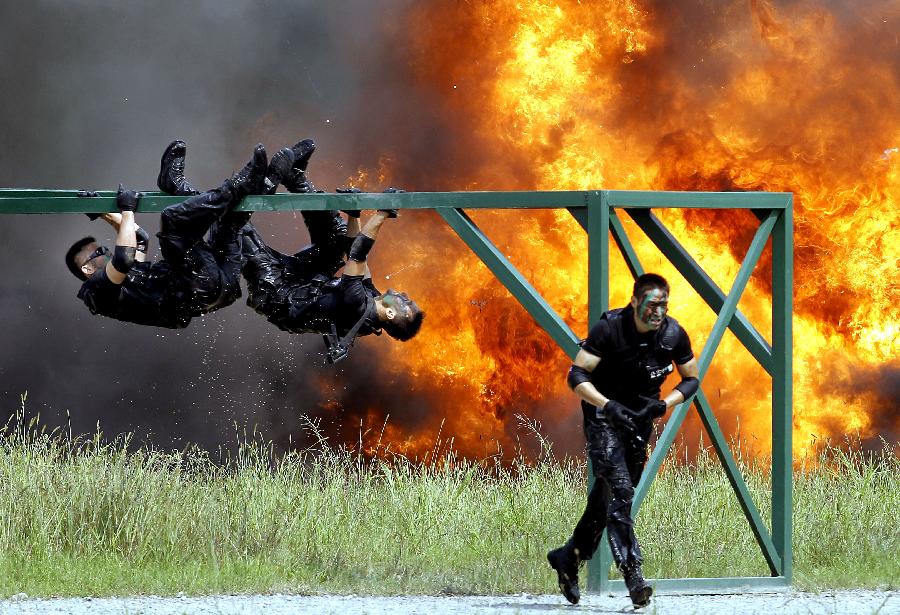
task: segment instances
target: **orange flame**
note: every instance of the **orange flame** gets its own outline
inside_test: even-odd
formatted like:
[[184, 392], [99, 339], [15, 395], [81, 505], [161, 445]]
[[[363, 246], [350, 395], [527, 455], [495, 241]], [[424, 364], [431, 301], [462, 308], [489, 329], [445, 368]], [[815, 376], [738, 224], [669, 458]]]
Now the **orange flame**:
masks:
[[[444, 181], [455, 189], [548, 189], [771, 190], [795, 193], [794, 446], [796, 455], [808, 453], [819, 438], [855, 433], [865, 438], [877, 435], [879, 419], [897, 422], [898, 398], [879, 390], [879, 370], [900, 370], [900, 95], [896, 28], [873, 7], [861, 21], [847, 25], [825, 7], [803, 4], [781, 10], [762, 0], [717, 5], [698, 17], [639, 1], [497, 0], [493, 2], [420, 3], [409, 17], [417, 78], [438, 93], [446, 113], [480, 156], [469, 172], [447, 171]], [[397, 273], [397, 282], [423, 303], [428, 311], [424, 332], [393, 355], [396, 373], [409, 372], [420, 389], [435, 391], [434, 415], [446, 419], [444, 430], [469, 454], [510, 440], [510, 416], [537, 403], [559, 420], [573, 417], [576, 400], [563, 383], [567, 360], [474, 256], [461, 249], [451, 233], [437, 224], [423, 239], [423, 215], [400, 218], [413, 247], [402, 262], [419, 263]], [[565, 211], [528, 213], [480, 212], [474, 219], [579, 335], [586, 335], [587, 264], [585, 235]], [[727, 333], [704, 386], [725, 429], [753, 433], [762, 452], [768, 451], [771, 415], [770, 380], [735, 338]], [[730, 287], [756, 224], [746, 212], [663, 211], [660, 217], [724, 291]], [[673, 284], [671, 312], [688, 329], [698, 355], [715, 316], [636, 227], [625, 225], [646, 270], [664, 274]], [[770, 254], [768, 249], [739, 306], [765, 337], [771, 331]], [[612, 263], [611, 305], [625, 305], [630, 294], [631, 278], [620, 258]], [[709, 30], [690, 32], [692, 18], [705, 23]], [[855, 42], [865, 36], [867, 52], [861, 52]]]

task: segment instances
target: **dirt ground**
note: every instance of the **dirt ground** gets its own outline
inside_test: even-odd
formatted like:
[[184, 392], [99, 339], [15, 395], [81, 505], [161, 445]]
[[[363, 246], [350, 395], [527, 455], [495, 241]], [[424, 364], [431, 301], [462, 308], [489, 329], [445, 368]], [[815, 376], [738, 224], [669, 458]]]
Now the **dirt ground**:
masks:
[[[587, 595], [578, 606], [568, 605], [559, 595], [472, 596], [407, 596], [399, 597], [258, 595], [237, 596], [33, 599], [20, 595], [0, 602], [0, 613], [7, 615], [291, 615], [299, 613], [314, 613], [318, 615], [461, 615], [474, 613], [488, 615], [538, 615], [544, 613], [598, 614], [635, 612], [626, 596]], [[809, 593], [791, 591], [777, 594], [709, 595], [663, 595], [654, 597], [650, 605], [636, 612], [651, 615], [839, 615], [900, 615], [900, 591], [847, 590]]]

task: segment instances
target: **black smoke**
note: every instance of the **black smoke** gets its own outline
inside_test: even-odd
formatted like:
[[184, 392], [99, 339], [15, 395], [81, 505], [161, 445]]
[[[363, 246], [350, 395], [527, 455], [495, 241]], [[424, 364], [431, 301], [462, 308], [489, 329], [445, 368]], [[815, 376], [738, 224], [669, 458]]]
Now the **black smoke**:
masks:
[[[0, 47], [4, 95], [0, 99], [0, 187], [112, 189], [120, 182], [137, 189], [153, 189], [161, 152], [170, 140], [182, 137], [188, 144], [188, 175], [200, 185], [213, 186], [242, 165], [258, 140], [272, 151], [308, 136], [320, 146], [311, 166], [314, 181], [332, 190], [362, 167], [375, 168], [386, 151], [383, 117], [402, 115], [424, 136], [437, 130], [403, 61], [405, 41], [401, 24], [407, 1], [322, 3], [310, 1], [167, 2], [41, 1], [0, 8]], [[40, 414], [41, 424], [87, 434], [99, 426], [108, 436], [133, 431], [139, 441], [172, 448], [194, 443], [209, 449], [233, 445], [247, 429], [284, 445], [299, 438], [301, 415], [322, 416], [352, 440], [359, 421], [352, 399], [376, 392], [375, 399], [391, 396], [398, 407], [403, 382], [381, 383], [371, 349], [384, 341], [366, 339], [340, 367], [324, 367], [319, 337], [288, 336], [240, 303], [195, 321], [184, 332], [147, 328], [92, 316], [75, 297], [79, 285], [63, 265], [62, 256], [71, 241], [88, 234], [113, 238], [105, 224], [74, 215], [7, 215], [0, 218], [0, 251], [6, 270], [0, 281], [0, 418], [15, 416], [26, 393], [26, 420]], [[258, 213], [254, 221], [276, 248], [293, 252], [308, 240], [300, 216]], [[158, 216], [146, 213], [138, 221], [153, 234], [158, 230]], [[402, 405], [406, 414], [424, 416], [421, 399]], [[414, 178], [397, 176], [387, 181], [409, 187]]]

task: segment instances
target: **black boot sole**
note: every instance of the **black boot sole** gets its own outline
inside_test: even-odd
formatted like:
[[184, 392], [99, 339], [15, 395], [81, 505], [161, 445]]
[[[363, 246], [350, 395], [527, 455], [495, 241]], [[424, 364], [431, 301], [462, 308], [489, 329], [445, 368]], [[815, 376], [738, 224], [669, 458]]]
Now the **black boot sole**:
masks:
[[653, 591], [652, 587], [648, 585], [629, 593], [633, 606], [637, 608], [643, 607], [649, 604]]
[[558, 584], [561, 594], [572, 604], [578, 604], [580, 600], [580, 590], [578, 586], [577, 572], [573, 583], [567, 573], [563, 572], [564, 567], [564, 563], [559, 561], [554, 555], [554, 551], [547, 552], [547, 559], [549, 564], [556, 572], [558, 576]]

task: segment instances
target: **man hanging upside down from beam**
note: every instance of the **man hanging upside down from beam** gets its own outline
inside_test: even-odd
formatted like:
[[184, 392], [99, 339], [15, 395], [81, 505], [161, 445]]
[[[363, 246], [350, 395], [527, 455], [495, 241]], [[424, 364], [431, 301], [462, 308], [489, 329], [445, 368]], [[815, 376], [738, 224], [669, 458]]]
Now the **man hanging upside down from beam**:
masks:
[[[598, 547], [604, 528], [615, 561], [623, 576], [634, 606], [639, 607], [648, 604], [653, 589], [643, 579], [641, 550], [634, 532], [631, 508], [635, 487], [639, 482], [647, 457], [647, 444], [655, 419], [664, 415], [667, 409], [692, 397], [698, 388], [698, 369], [688, 335], [675, 319], [667, 316], [669, 286], [665, 279], [655, 274], [644, 274], [636, 279], [630, 305], [604, 313], [583, 343], [568, 374], [568, 384], [582, 400], [585, 436], [595, 481], [589, 494], [586, 509], [566, 544], [546, 554], [550, 564], [556, 571], [561, 592], [573, 605], [579, 602], [578, 570], [581, 563], [590, 559]], [[659, 399], [661, 385], [673, 369], [673, 362], [682, 380], [663, 400]]]
[[258, 144], [245, 167], [218, 187], [200, 194], [183, 179], [184, 143], [176, 140], [167, 149], [163, 156], [159, 181], [160, 188], [169, 193], [192, 196], [181, 203], [167, 207], [161, 214], [161, 230], [158, 234], [163, 259], [153, 263], [145, 261], [149, 236], [134, 223], [134, 212], [138, 209], [140, 194], [120, 187], [117, 196], [118, 214], [102, 214], [103, 219], [117, 230], [116, 244], [112, 251], [89, 236], [78, 241], [67, 252], [65, 260], [71, 272], [83, 282], [78, 296], [93, 313], [133, 323], [176, 329], [187, 327], [192, 318], [230, 305], [241, 295], [240, 284], [241, 255], [239, 233], [247, 218], [231, 210], [246, 194], [261, 194], [264, 188], [267, 159], [264, 146]]
[[[243, 273], [248, 285], [248, 304], [282, 330], [292, 333], [318, 333], [323, 335], [326, 345], [326, 361], [333, 363], [345, 358], [356, 337], [384, 332], [395, 339], [406, 341], [417, 335], [425, 314], [407, 295], [390, 289], [383, 294], [373, 285], [367, 263], [367, 257], [385, 220], [397, 216], [396, 210], [379, 210], [360, 228], [359, 211], [349, 211], [347, 223], [337, 211], [302, 211], [303, 218], [310, 234], [311, 245], [291, 256], [280, 253], [268, 246], [249, 222], [243, 232]], [[285, 161], [281, 168], [268, 176], [267, 189], [274, 193], [279, 181], [292, 193], [314, 192], [315, 188], [306, 176], [307, 166], [316, 144], [308, 138], [291, 148], [285, 148], [272, 157]], [[338, 192], [359, 192], [354, 189], [338, 189]], [[343, 276], [335, 277], [340, 267], [344, 267]]]

